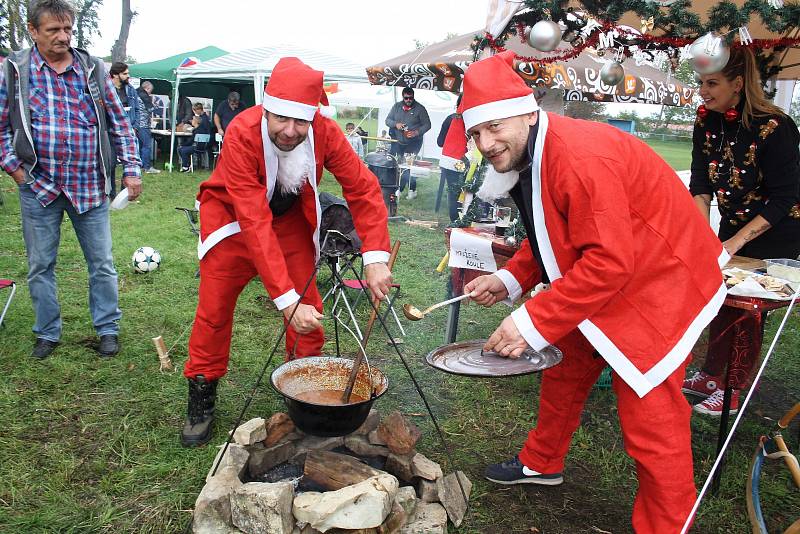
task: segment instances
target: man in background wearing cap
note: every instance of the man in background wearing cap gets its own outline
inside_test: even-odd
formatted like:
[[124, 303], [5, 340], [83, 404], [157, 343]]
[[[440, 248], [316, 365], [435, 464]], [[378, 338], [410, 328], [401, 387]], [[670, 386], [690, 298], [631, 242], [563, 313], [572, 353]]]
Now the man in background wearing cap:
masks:
[[466, 129], [496, 172], [486, 177], [480, 196], [496, 198], [508, 192], [519, 208], [528, 237], [504, 269], [466, 284], [464, 292], [477, 291], [476, 302], [488, 306], [507, 298], [514, 302], [540, 282], [550, 286], [533, 294], [494, 331], [483, 349], [518, 358], [529, 347], [539, 351], [552, 343], [564, 353], [562, 363], [542, 373], [538, 421], [518, 455], [486, 468], [485, 477], [499, 484], [561, 484], [565, 457], [588, 394], [606, 364], [612, 366], [624, 447], [636, 463], [639, 486], [633, 508], [632, 525], [637, 534], [679, 532], [695, 500], [690, 431], [690, 407], [680, 391], [690, 348], [724, 301], [725, 291], [720, 268], [729, 258], [672, 169], [641, 141], [610, 126], [551, 115], [540, 110], [531, 91], [513, 69], [513, 53], [508, 52], [471, 64], [465, 76], [461, 110]]
[[322, 301], [313, 279], [322, 236], [318, 235], [321, 213], [317, 189], [324, 167], [336, 177], [353, 214], [357, 232], [363, 243], [362, 252], [366, 280], [374, 298], [384, 299], [392, 279], [386, 263], [390, 257], [387, 213], [378, 182], [354, 153], [337, 123], [319, 114], [318, 105], [328, 103], [322, 87], [323, 73], [312, 69], [296, 58], [282, 58], [275, 66], [264, 95], [263, 109], [257, 105], [242, 112], [229, 124], [219, 162], [211, 177], [200, 185], [199, 197], [201, 228], [198, 252], [201, 262], [199, 300], [184, 372], [189, 384], [188, 416], [181, 435], [184, 446], [202, 445], [210, 439], [217, 382], [227, 371], [234, 309], [238, 295], [251, 279], [258, 275], [275, 305], [284, 315], [287, 354], [299, 357], [321, 355], [324, 339], [321, 320]]

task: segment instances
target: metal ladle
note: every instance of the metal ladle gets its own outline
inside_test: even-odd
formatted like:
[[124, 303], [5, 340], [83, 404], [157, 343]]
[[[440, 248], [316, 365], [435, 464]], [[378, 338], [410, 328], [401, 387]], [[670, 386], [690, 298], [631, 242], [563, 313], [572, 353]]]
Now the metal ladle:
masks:
[[404, 304], [403, 308], [403, 312], [406, 318], [413, 321], [417, 321], [422, 319], [430, 312], [441, 307], [475, 296], [474, 291], [460, 296], [449, 299], [431, 306], [421, 311], [411, 304]]

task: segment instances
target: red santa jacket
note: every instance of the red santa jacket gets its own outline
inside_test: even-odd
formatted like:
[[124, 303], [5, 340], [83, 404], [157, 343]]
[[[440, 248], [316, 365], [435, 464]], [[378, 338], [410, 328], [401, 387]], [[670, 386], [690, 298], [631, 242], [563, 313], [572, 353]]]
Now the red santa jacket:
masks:
[[[252, 260], [269, 295], [280, 310], [299, 299], [288, 273], [283, 255], [274, 253], [281, 248], [273, 230], [269, 200], [275, 187], [277, 160], [266, 133], [266, 122], [262, 120], [262, 107], [257, 105], [240, 113], [227, 128], [222, 152], [217, 166], [209, 179], [202, 183], [197, 199], [200, 205], [201, 228], [198, 254], [201, 259], [218, 241], [240, 232], [252, 254]], [[364, 165], [353, 151], [337, 123], [317, 112], [309, 130], [308, 139], [316, 162], [310, 182], [303, 185], [298, 203], [290, 209], [300, 209], [314, 231], [311, 237], [306, 229], [298, 228], [298, 239], [313, 239], [319, 256], [319, 223], [321, 216], [317, 190], [324, 168], [330, 171], [341, 185], [344, 196], [353, 215], [356, 230], [363, 243], [362, 252], [365, 264], [389, 260], [389, 239], [386, 210], [377, 178]]]
[[[511, 315], [524, 338], [535, 350], [554, 343], [577, 327], [616, 372], [641, 397], [669, 376], [685, 359], [705, 326], [713, 319], [727, 294], [720, 268], [730, 259], [674, 171], [643, 142], [610, 126], [564, 118], [539, 111], [539, 129], [532, 160], [533, 220], [543, 264], [551, 282], [551, 289], [537, 293]], [[515, 298], [532, 287], [540, 277], [528, 240], [499, 273]]]

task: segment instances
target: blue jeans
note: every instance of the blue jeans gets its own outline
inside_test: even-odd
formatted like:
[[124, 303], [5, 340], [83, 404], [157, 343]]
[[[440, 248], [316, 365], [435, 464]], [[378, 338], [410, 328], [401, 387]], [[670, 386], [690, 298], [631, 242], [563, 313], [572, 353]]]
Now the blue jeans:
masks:
[[152, 136], [150, 128], [141, 127], [136, 129], [136, 134], [138, 141], [140, 153], [140, 157], [142, 161], [142, 168], [145, 170], [152, 168]]
[[178, 149], [180, 157], [182, 168], [188, 168], [191, 163], [191, 159], [195, 149], [194, 145], [190, 145], [186, 146], [180, 146]]
[[459, 218], [458, 207], [458, 198], [460, 195], [464, 180], [464, 173], [442, 167], [440, 170], [442, 176], [445, 178], [447, 186], [448, 210], [449, 218], [452, 223]]
[[[398, 165], [405, 165], [405, 155], [413, 154], [416, 157], [422, 146], [422, 138], [418, 138], [405, 145], [397, 143], [393, 143], [392, 154], [396, 157]], [[405, 190], [407, 183], [410, 191], [416, 191], [417, 185], [416, 177], [411, 174], [410, 169], [407, 168], [402, 170], [399, 188], [401, 192]]]
[[112, 245], [108, 201], [80, 215], [63, 194], [45, 208], [39, 203], [29, 185], [23, 184], [19, 188], [21, 220], [29, 267], [27, 280], [36, 318], [33, 331], [36, 337], [56, 342], [60, 340], [62, 325], [56, 285], [55, 268], [64, 211], [69, 216], [85, 258], [89, 275], [89, 306], [94, 327], [98, 335], [118, 334], [121, 312], [118, 306], [118, 284], [112, 256]]

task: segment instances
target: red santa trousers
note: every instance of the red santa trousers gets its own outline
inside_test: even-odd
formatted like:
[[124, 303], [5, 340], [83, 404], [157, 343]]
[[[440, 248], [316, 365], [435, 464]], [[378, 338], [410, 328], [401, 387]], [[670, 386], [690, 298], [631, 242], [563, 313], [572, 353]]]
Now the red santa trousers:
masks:
[[[189, 342], [189, 359], [184, 368], [184, 376], [191, 379], [201, 373], [208, 380], [217, 379], [226, 374], [228, 363], [235, 304], [244, 287], [258, 274], [250, 258], [251, 254], [241, 234], [236, 234], [223, 240], [212, 248], [200, 262], [200, 283], [199, 298], [195, 320]], [[297, 292], [301, 293], [315, 269], [315, 250], [312, 238], [312, 230], [299, 209], [293, 209], [273, 221], [273, 228], [277, 234], [281, 249], [274, 253], [282, 253], [288, 267], [288, 271]], [[294, 353], [298, 356], [319, 356], [325, 339], [322, 329], [299, 336], [293, 328], [289, 327], [286, 333], [286, 354], [291, 354], [296, 341], [297, 345]], [[312, 305], [322, 314], [322, 301], [314, 278], [301, 302]], [[265, 334], [271, 330], [265, 325], [264, 330]]]
[[[680, 390], [689, 358], [664, 381], [641, 399], [625, 382], [615, 376], [613, 382], [625, 450], [635, 460], [639, 485], [633, 507], [632, 525], [637, 534], [656, 533], [660, 534], [679, 533], [695, 502], [696, 490], [694, 485], [690, 422], [691, 408]], [[594, 350], [580, 332], [574, 331], [556, 344], [565, 354], [560, 364], [542, 373], [540, 401], [537, 425], [530, 433], [519, 456], [523, 464], [536, 471], [549, 474], [563, 472], [565, 458], [574, 432], [579, 425], [585, 401], [605, 365], [603, 358], [594, 356]]]

